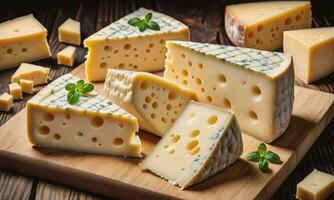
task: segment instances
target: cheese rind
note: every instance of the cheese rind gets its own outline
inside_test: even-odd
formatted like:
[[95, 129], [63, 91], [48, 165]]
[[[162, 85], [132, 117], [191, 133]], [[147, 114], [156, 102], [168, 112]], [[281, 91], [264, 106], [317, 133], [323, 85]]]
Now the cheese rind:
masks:
[[47, 31], [45, 27], [31, 15], [21, 17], [1, 23], [0, 26], [0, 70], [10, 68], [16, 67], [23, 62], [31, 62], [52, 56], [51, 55], [50, 49], [46, 39]]
[[107, 75], [104, 88], [105, 95], [115, 103], [135, 116], [138, 120], [140, 128], [162, 137], [176, 119], [188, 102], [192, 99], [196, 99], [195, 93], [188, 89], [178, 85], [173, 82], [164, 79], [156, 75], [145, 72], [136, 72], [121, 70], [109, 69]]
[[80, 26], [80, 22], [77, 21], [70, 18], [69, 17], [58, 29], [58, 37], [60, 42], [76, 45], [80, 45], [81, 41], [81, 35]]
[[234, 45], [238, 46], [247, 47], [264, 50], [276, 50], [282, 48], [283, 44], [283, 32], [287, 30], [310, 28], [312, 20], [311, 15], [311, 3], [308, 1], [270, 1], [268, 2], [257, 2], [236, 4], [227, 6], [225, 10], [225, 29], [228, 36]]
[[137, 157], [141, 157], [141, 143], [139, 138], [136, 134], [138, 127], [137, 121], [134, 117], [106, 99], [94, 91], [85, 96], [81, 96], [79, 102], [73, 106], [69, 104], [66, 97], [68, 92], [64, 88], [69, 83], [75, 83], [81, 79], [70, 74], [67, 74], [55, 80], [47, 86], [31, 99], [27, 103], [26, 109], [27, 115], [27, 134], [30, 142], [35, 146], [77, 151], [91, 153]]
[[16, 71], [11, 78], [11, 83], [15, 82], [19, 83], [21, 79], [30, 80], [34, 82], [34, 86], [47, 83], [50, 70], [51, 69], [47, 68], [36, 65], [26, 63], [22, 63], [18, 69]]
[[57, 58], [58, 64], [62, 64], [68, 66], [73, 66], [74, 63], [76, 58], [76, 48], [72, 46], [69, 46], [65, 48], [64, 49], [57, 53]]
[[313, 82], [322, 78], [334, 72], [334, 27], [325, 27], [323, 28], [306, 29], [300, 30], [288, 31], [284, 32], [284, 52], [287, 53], [292, 54], [294, 62], [295, 74], [307, 83]]
[[[95, 33], [84, 41], [84, 46], [89, 48], [87, 60], [85, 64], [86, 76], [89, 81], [100, 81], [105, 80], [107, 69], [110, 68], [139, 71], [146, 71], [151, 72], [163, 70], [166, 49], [165, 48], [165, 41], [170, 40], [190, 40], [189, 29], [187, 26], [176, 20], [166, 15], [146, 9], [142, 8], [124, 17]], [[159, 31], [148, 29], [142, 32], [139, 31], [137, 26], [132, 26], [127, 23], [130, 18], [138, 17], [142, 19], [148, 12], [153, 14], [152, 20], [159, 24], [160, 28]]]
[[191, 101], [182, 112], [180, 116], [168, 131], [146, 158], [140, 164], [144, 169], [148, 169], [159, 176], [169, 181], [169, 182], [182, 188], [186, 188], [203, 181], [214, 175], [233, 163], [239, 158], [243, 150], [243, 146], [241, 134], [237, 121], [232, 113], [224, 111], [222, 109], [197, 102]]
[[30, 80], [21, 79], [20, 82], [20, 86], [23, 93], [32, 94], [33, 94], [33, 90], [34, 82]]
[[12, 83], [10, 84], [9, 85], [9, 92], [10, 94], [13, 98], [15, 100], [23, 99], [22, 95], [22, 91], [21, 86], [17, 83]]
[[294, 97], [294, 74], [291, 56], [276, 52], [272, 52], [229, 46], [177, 41], [168, 41], [166, 45], [168, 49], [164, 77], [165, 78], [183, 85], [196, 92], [200, 101], [228, 109], [234, 112], [242, 130], [246, 133], [265, 142], [271, 142], [284, 133], [288, 126], [291, 116]]
[[10, 94], [6, 93], [2, 93], [4, 94], [0, 95], [0, 111], [6, 111], [6, 112], [10, 110], [12, 108], [13, 104], [13, 98]]

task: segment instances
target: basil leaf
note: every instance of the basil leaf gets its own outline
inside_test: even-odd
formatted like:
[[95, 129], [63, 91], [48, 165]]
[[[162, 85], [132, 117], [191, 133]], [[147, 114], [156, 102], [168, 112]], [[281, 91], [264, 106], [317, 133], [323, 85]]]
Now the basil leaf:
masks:
[[69, 104], [73, 105], [77, 103], [78, 101], [79, 103], [79, 99], [80, 95], [79, 93], [75, 91], [72, 91], [68, 93], [67, 96], [67, 100], [69, 103]]
[[259, 162], [259, 169], [264, 173], [266, 173], [268, 171], [269, 165], [268, 160], [265, 158], [261, 158]]
[[76, 85], [73, 83], [68, 83], [65, 87], [66, 90], [69, 91], [74, 91], [76, 89]]
[[138, 26], [140, 32], [146, 31], [145, 30], [147, 25], [146, 24], [142, 22], [142, 24], [141, 22]]
[[262, 143], [258, 146], [258, 150], [261, 155], [261, 156], [265, 156], [265, 155], [267, 152], [266, 145], [263, 143]]
[[156, 31], [160, 30], [160, 26], [155, 22], [153, 21], [149, 21], [147, 24], [148, 28], [152, 29], [153, 30], [158, 30]]
[[85, 93], [87, 93], [93, 91], [94, 87], [92, 84], [87, 84], [89, 83], [85, 84], [84, 85], [81, 89], [80, 92]]
[[81, 88], [82, 86], [83, 88], [84, 82], [83, 80], [79, 80], [77, 83], [77, 89], [80, 90]]
[[152, 18], [152, 13], [149, 13], [145, 15], [144, 19], [146, 23], [150, 21]]
[[128, 20], [128, 24], [134, 26], [139, 26], [137, 25], [143, 21], [139, 18], [132, 18]]
[[254, 162], [259, 162], [259, 161], [261, 157], [260, 153], [257, 151], [253, 151], [255, 152], [250, 152], [246, 157], [247, 160]]
[[281, 164], [282, 162], [280, 159], [279, 155], [271, 151], [268, 151], [266, 156], [265, 156], [267, 160], [271, 163], [276, 164]]

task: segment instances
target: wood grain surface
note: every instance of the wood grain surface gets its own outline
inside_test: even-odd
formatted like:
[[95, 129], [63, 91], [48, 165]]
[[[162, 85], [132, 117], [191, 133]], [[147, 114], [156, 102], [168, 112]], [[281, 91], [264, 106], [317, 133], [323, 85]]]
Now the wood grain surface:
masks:
[[[48, 38], [53, 54], [52, 58], [36, 62], [35, 63], [52, 68], [51, 69], [50, 79], [52, 80], [72, 70], [72, 68], [56, 65], [55, 54], [67, 45], [59, 43], [57, 37], [57, 28], [66, 18], [71, 17], [81, 21], [82, 27], [83, 38], [85, 38], [97, 30], [128, 13], [142, 6], [166, 13], [182, 21], [190, 26], [192, 34], [192, 41], [198, 41], [225, 44], [231, 44], [227, 38], [223, 28], [223, 12], [225, 5], [233, 3], [244, 2], [239, 0], [205, 1], [158, 1], [151, 0], [131, 1], [116, 0], [112, 1], [106, 0], [79, 0], [67, 1], [63, 0], [53, 1], [20, 1], [20, 6], [17, 5], [19, 1], [11, 0], [0, 6], [0, 22], [27, 14], [32, 13], [49, 31]], [[296, 184], [315, 168], [334, 174], [334, 143], [329, 141], [334, 141], [334, 122], [332, 121], [322, 135], [313, 146], [290, 176], [281, 186], [273, 196], [272, 199], [295, 199]], [[15, 173], [0, 169], [0, 176], [6, 176], [6, 179], [1, 179], [0, 186], [0, 199], [22, 199], [17, 196], [17, 185], [25, 185], [20, 182], [30, 183], [31, 187], [25, 187], [25, 191], [30, 195], [30, 199], [34, 199], [40, 196], [41, 189], [37, 191], [37, 185], [52, 193], [57, 193], [61, 194], [63, 186], [43, 182], [38, 179], [25, 177]], [[312, 1], [313, 19], [313, 27], [334, 26], [334, 15], [331, 8], [330, 1], [319, 1]], [[334, 74], [315, 83], [308, 85], [297, 79], [296, 85], [323, 91], [334, 93]], [[24, 100], [19, 102], [15, 102], [14, 108], [10, 112], [6, 113], [0, 112], [0, 126], [6, 122], [24, 107], [26, 102], [31, 96], [25, 95]], [[10, 78], [16, 69], [0, 71], [0, 93], [7, 91]], [[77, 64], [82, 63], [87, 50], [79, 46]], [[85, 192], [69, 188], [73, 193], [77, 193], [80, 199], [85, 199]], [[37, 93], [43, 86], [36, 89]], [[11, 194], [15, 196], [7, 196]], [[7, 195], [3, 192], [6, 191]]]

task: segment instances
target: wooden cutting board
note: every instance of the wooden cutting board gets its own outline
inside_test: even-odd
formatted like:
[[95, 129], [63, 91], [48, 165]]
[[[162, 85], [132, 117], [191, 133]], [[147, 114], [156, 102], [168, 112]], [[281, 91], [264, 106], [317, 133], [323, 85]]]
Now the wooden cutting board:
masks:
[[[267, 148], [278, 153], [284, 162], [280, 165], [270, 165], [271, 171], [265, 175], [258, 170], [256, 163], [252, 163], [245, 160], [246, 154], [256, 149], [260, 141], [243, 134], [244, 152], [237, 162], [220, 173], [205, 181], [186, 190], [181, 190], [156, 176], [148, 172], [143, 172], [138, 166], [140, 159], [95, 155], [56, 150], [45, 149], [33, 147], [27, 140], [25, 128], [25, 110], [21, 111], [0, 128], [0, 166], [7, 169], [17, 171], [21, 173], [53, 181], [113, 197], [128, 199], [160, 199], [164, 198], [207, 199], [268, 199], [291, 172], [322, 132], [334, 116], [334, 95], [304, 88], [295, 87], [295, 99], [292, 119], [289, 127], [284, 135]], [[151, 148], [158, 142], [159, 138], [141, 131], [140, 135], [142, 142], [144, 155], [148, 154]], [[72, 73], [84, 79], [84, 66], [82, 65], [72, 72]], [[98, 92], [102, 93], [103, 84], [94, 84]]]

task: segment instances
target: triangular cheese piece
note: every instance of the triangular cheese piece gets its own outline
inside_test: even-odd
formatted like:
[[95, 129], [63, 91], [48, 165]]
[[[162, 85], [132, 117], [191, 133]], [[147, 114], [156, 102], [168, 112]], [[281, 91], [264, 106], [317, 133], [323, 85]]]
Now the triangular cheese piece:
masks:
[[36, 65], [26, 63], [22, 63], [18, 69], [16, 71], [11, 78], [11, 82], [15, 82], [19, 83], [21, 79], [30, 80], [34, 82], [34, 85], [38, 85], [47, 83], [48, 79], [48, 75], [50, 70], [49, 68], [43, 67]]

